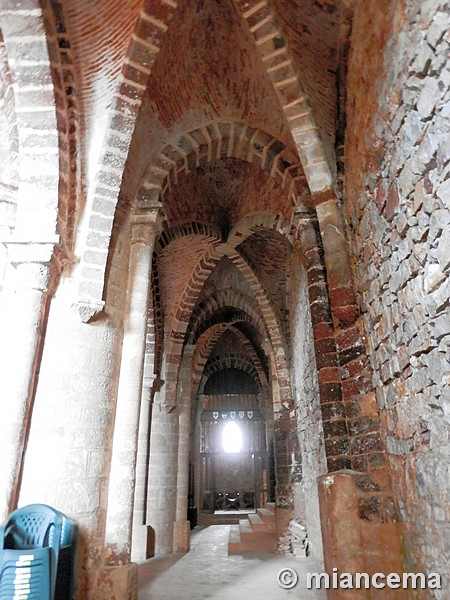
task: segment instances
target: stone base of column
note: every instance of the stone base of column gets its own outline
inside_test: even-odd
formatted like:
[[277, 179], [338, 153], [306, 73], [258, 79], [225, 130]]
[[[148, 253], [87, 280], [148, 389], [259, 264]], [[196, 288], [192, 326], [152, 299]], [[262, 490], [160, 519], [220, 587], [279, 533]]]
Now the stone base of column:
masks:
[[138, 596], [137, 577], [137, 565], [134, 563], [129, 563], [125, 565], [105, 567], [98, 573], [96, 580], [96, 589], [92, 592], [88, 590], [86, 598], [89, 600], [137, 600]]
[[189, 551], [190, 547], [190, 522], [186, 520], [187, 521], [178, 521], [174, 522], [174, 549], [173, 549], [175, 553], [185, 553]]
[[[402, 574], [404, 570], [402, 556], [402, 526], [396, 522], [384, 490], [373, 481], [373, 485], [363, 485], [372, 476], [347, 470], [322, 475], [318, 479], [319, 496], [325, 568], [331, 579], [334, 567], [338, 570], [338, 575], [345, 573], [368, 573], [370, 577], [375, 573], [389, 574], [394, 573]], [[327, 595], [330, 600], [343, 600], [349, 598], [372, 598], [404, 600], [408, 597], [408, 590], [390, 589], [387, 586], [383, 589], [363, 589], [359, 591], [343, 589], [329, 589]]]
[[115, 553], [113, 548], [106, 546], [94, 536], [85, 537], [81, 535], [79, 539], [77, 563], [78, 563], [77, 584], [76, 597], [85, 600], [137, 600], [138, 594], [137, 565], [129, 560], [125, 553], [121, 556]]
[[155, 556], [155, 531], [151, 526], [147, 525], [134, 526], [133, 533], [132, 550], [131, 559], [137, 561], [146, 560]]

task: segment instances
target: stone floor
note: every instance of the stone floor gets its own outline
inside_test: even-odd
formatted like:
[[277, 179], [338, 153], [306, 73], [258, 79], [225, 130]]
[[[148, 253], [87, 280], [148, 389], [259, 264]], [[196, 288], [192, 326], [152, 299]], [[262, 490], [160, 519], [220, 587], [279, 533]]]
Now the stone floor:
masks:
[[[318, 564], [311, 558], [298, 559], [270, 553], [257, 553], [228, 556], [227, 548], [230, 525], [213, 525], [205, 528], [196, 528], [191, 537], [191, 551], [185, 555], [173, 555], [151, 559], [139, 564], [139, 600], [177, 600], [184, 598], [199, 600], [229, 600], [233, 598], [282, 600], [288, 598], [302, 598], [302, 600], [326, 600], [325, 591], [306, 589], [306, 573], [321, 570]], [[298, 584], [292, 589], [282, 589], [277, 583], [277, 574], [284, 568], [294, 569], [298, 575]]]

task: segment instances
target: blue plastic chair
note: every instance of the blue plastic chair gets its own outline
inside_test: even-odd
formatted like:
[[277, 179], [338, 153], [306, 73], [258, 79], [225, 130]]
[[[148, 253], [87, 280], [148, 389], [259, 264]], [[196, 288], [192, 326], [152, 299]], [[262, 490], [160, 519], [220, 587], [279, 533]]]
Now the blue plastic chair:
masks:
[[49, 506], [41, 504], [24, 506], [10, 514], [4, 526], [0, 528], [0, 600], [22, 599], [27, 600], [73, 600], [75, 591], [75, 580], [77, 528], [66, 516]]
[[77, 565], [76, 562], [76, 553], [78, 537], [78, 530], [76, 525], [62, 513], [60, 513], [63, 521], [61, 530], [59, 555], [57, 565], [57, 575], [55, 593], [55, 600], [75, 600], [76, 578]]

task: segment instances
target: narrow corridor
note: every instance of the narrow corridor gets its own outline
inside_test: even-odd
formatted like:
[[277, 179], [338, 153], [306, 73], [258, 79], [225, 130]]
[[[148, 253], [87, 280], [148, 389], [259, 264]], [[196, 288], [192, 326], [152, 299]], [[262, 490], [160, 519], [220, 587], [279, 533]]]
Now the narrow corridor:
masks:
[[[214, 525], [194, 531], [191, 540], [191, 551], [184, 555], [171, 555], [154, 559], [141, 563], [139, 567], [139, 600], [177, 600], [181, 598], [195, 599], [226, 600], [244, 598], [248, 600], [255, 600], [263, 597], [275, 600], [300, 597], [304, 600], [325, 600], [325, 591], [306, 590], [306, 573], [320, 570], [318, 564], [311, 558], [302, 559], [267, 553], [257, 553], [228, 556], [227, 547], [230, 525]], [[298, 584], [292, 589], [281, 589], [277, 583], [277, 575], [282, 568], [293, 568], [298, 574]]]

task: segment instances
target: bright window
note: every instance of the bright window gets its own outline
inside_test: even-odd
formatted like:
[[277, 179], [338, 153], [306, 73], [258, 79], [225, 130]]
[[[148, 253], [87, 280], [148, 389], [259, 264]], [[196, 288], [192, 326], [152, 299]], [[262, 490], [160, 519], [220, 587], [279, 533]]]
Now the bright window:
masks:
[[241, 451], [242, 447], [242, 434], [241, 429], [237, 423], [233, 421], [230, 421], [225, 424], [223, 431], [223, 448], [226, 453], [237, 453]]

